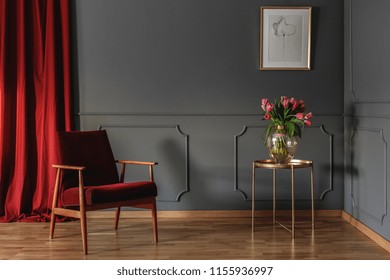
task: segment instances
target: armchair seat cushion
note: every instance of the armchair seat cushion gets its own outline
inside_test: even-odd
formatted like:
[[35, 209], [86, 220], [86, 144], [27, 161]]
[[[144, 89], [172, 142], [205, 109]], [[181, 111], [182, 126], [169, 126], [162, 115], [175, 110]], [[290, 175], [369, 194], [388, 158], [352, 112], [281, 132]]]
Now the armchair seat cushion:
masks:
[[[157, 188], [155, 183], [150, 181], [141, 181], [137, 182], [133, 182], [119, 183], [107, 185], [93, 186], [84, 186], [85, 192], [86, 204], [91, 205], [99, 203], [107, 203], [124, 201], [156, 196], [157, 196]], [[65, 206], [72, 206], [79, 205], [79, 187], [73, 187], [65, 190], [62, 194], [62, 204]]]

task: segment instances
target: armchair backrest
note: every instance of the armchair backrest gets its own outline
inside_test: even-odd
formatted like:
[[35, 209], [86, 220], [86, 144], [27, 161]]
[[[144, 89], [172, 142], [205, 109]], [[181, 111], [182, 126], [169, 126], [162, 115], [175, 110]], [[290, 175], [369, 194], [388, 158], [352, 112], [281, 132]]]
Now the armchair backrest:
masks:
[[[101, 130], [97, 131], [84, 131], [62, 132], [58, 132], [59, 154], [59, 164], [81, 166], [85, 166], [86, 168], [84, 175], [84, 186], [90, 186], [103, 185], [117, 183], [119, 182], [118, 172], [107, 134], [105, 130]], [[78, 186], [78, 177], [77, 172], [70, 172], [68, 171], [63, 173], [62, 182], [62, 188], [65, 189]]]

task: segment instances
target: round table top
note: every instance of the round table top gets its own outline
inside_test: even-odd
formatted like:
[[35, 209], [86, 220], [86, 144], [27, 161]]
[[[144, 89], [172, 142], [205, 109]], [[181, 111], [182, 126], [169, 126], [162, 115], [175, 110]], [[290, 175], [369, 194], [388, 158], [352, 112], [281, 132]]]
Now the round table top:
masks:
[[313, 162], [310, 160], [293, 159], [288, 163], [276, 163], [275, 160], [271, 159], [265, 159], [261, 160], [257, 160], [253, 162], [255, 168], [261, 168], [278, 169], [282, 169], [303, 168], [313, 167]]

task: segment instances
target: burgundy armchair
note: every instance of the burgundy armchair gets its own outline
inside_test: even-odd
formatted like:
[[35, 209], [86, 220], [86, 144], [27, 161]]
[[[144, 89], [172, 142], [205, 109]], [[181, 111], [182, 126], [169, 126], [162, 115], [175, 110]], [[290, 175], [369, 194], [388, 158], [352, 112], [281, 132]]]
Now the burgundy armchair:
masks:
[[[106, 131], [105, 130], [93, 131], [58, 132], [59, 154], [59, 162], [52, 166], [57, 169], [53, 199], [50, 228], [50, 238], [52, 239], [54, 235], [56, 216], [72, 217], [80, 219], [84, 254], [88, 254], [86, 212], [88, 211], [111, 208], [116, 208], [115, 223], [115, 231], [118, 227], [121, 206], [127, 206], [151, 209], [154, 231], [154, 241], [158, 242], [156, 201], [157, 189], [153, 175], [153, 167], [157, 162], [148, 162], [121, 160], [115, 161]], [[125, 167], [129, 164], [144, 165], [149, 167], [149, 180], [132, 182], [124, 182], [125, 174]], [[118, 176], [117, 163], [122, 165], [121, 177]]]

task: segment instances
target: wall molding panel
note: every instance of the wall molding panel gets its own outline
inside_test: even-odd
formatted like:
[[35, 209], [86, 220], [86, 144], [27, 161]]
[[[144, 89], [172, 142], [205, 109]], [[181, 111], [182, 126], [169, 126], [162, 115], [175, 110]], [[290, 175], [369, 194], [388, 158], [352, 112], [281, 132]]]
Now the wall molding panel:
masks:
[[[132, 130], [137, 129], [139, 134], [141, 129], [145, 131], [150, 130], [162, 129], [165, 130], [174, 130], [178, 134], [180, 138], [184, 138], [184, 151], [182, 151], [184, 156], [184, 160], [183, 164], [185, 167], [185, 171], [184, 182], [181, 184], [185, 187], [178, 186], [175, 188], [177, 192], [175, 196], [167, 199], [160, 199], [158, 198], [157, 202], [180, 202], [182, 196], [186, 193], [190, 192], [189, 169], [189, 135], [185, 134], [181, 129], [179, 125], [165, 125], [143, 124], [136, 125], [120, 124], [98, 124], [98, 130], [104, 129], [109, 130], [113, 129]], [[164, 184], [159, 185], [159, 189], [160, 187], [159, 193], [164, 193]], [[138, 146], [142, 146], [143, 143], [138, 143]], [[124, 140], [130, 141], [130, 139], [128, 138]]]
[[[324, 200], [326, 194], [334, 190], [334, 149], [333, 134], [330, 133], [326, 131], [325, 127], [323, 124], [319, 126], [319, 128], [324, 135], [324, 136], [328, 137], [329, 145], [328, 149], [329, 153], [329, 169], [330, 167], [329, 174], [329, 180], [328, 185], [323, 187], [323, 191], [320, 195], [320, 200]], [[317, 126], [312, 126], [315, 127]]]
[[390, 1], [377, 1], [374, 6], [370, 0], [346, 0], [344, 4], [344, 73], [345, 80], [344, 95], [344, 118], [345, 122], [344, 133], [345, 170], [344, 175], [344, 209], [359, 221], [388, 240], [390, 240], [389, 200], [390, 194], [388, 183], [389, 171], [389, 151], [387, 145], [387, 140], [390, 136], [390, 99], [389, 95], [390, 83], [387, 72], [390, 59], [388, 52], [390, 45], [390, 37], [388, 33], [384, 33], [380, 30], [371, 27], [385, 24], [387, 12], [390, 8]]
[[250, 126], [244, 125], [242, 130], [236, 135], [234, 135], [234, 191], [240, 193], [245, 201], [249, 201], [248, 196], [245, 191], [240, 189], [239, 187], [238, 172], [238, 142], [239, 138], [245, 134], [248, 128], [264, 128], [267, 126]]
[[[128, 152], [130, 159], [134, 151], [139, 160], [150, 160], [160, 162], [156, 169], [156, 180], [160, 180], [158, 200], [161, 210], [172, 210], [219, 209], [246, 209], [251, 201], [251, 185], [252, 161], [268, 157], [268, 151], [264, 145], [262, 135], [268, 124], [261, 121], [258, 115], [252, 116], [148, 116], [122, 116], [102, 114], [98, 116], [87, 115], [81, 116], [82, 130], [95, 129], [106, 129], [118, 156], [133, 146], [143, 146], [138, 150]], [[340, 120], [344, 117], [340, 116], [316, 116], [315, 120], [321, 122], [310, 127], [305, 127], [296, 158], [306, 158], [314, 160], [315, 184], [315, 202], [324, 207], [339, 203], [337, 193], [342, 191], [338, 186], [335, 192], [335, 185], [340, 186], [341, 178], [336, 178], [335, 166], [340, 166], [339, 162], [334, 163], [334, 130], [338, 136], [342, 129]], [[297, 178], [296, 200], [301, 209], [306, 209], [310, 196], [309, 170], [296, 170]], [[256, 197], [263, 210], [267, 209], [272, 201], [272, 174], [264, 173], [264, 182], [260, 181]], [[278, 197], [282, 207], [290, 202], [290, 188], [281, 188]], [[281, 185], [290, 185], [290, 176], [282, 170], [279, 176]], [[174, 142], [174, 144], [163, 146], [166, 141]], [[139, 135], [136, 139], [132, 139], [132, 135]], [[147, 150], [150, 145], [152, 151]]]
[[[355, 127], [351, 137], [350, 153], [351, 159], [351, 178], [350, 195], [354, 212], [359, 216], [363, 215], [371, 219], [377, 223], [383, 226], [383, 221], [387, 214], [387, 207], [388, 203], [387, 198], [387, 153], [388, 155], [387, 142], [383, 133], [383, 129], [379, 129], [362, 127]], [[375, 204], [367, 203], [367, 200], [376, 202]], [[381, 184], [378, 184], [378, 180], [382, 180]], [[355, 151], [359, 151], [357, 154]]]
[[[317, 185], [317, 193], [319, 193], [315, 199], [318, 201], [323, 201], [328, 193], [333, 191], [334, 187], [334, 155], [333, 134], [327, 132], [324, 125], [315, 125], [311, 127], [305, 127], [305, 130], [311, 131], [318, 130], [321, 132], [322, 137], [325, 137], [325, 146], [321, 146], [321, 151], [327, 151], [327, 161], [322, 161], [323, 154], [307, 152], [312, 155], [316, 155], [315, 157], [310, 159], [314, 161], [315, 174], [320, 172], [322, 173], [326, 172], [328, 180], [326, 184], [323, 179], [319, 180], [315, 175], [315, 185]], [[248, 181], [248, 171], [245, 176], [240, 176], [239, 159], [241, 157], [246, 157], [240, 151], [246, 151], [246, 149], [240, 146], [240, 139], [248, 135], [246, 135], [250, 130], [254, 130], [262, 131], [268, 127], [266, 126], [258, 126], [244, 125], [242, 130], [238, 134], [234, 135], [234, 191], [241, 193], [244, 200], [247, 201], [251, 201], [250, 195], [246, 193], [251, 191], [251, 182]], [[257, 145], [256, 148], [263, 151], [264, 156], [255, 159], [268, 158], [267, 147]], [[298, 145], [298, 150], [305, 148], [302, 143]], [[269, 200], [272, 198], [262, 198], [261, 200]], [[241, 177], [245, 177], [247, 180], [240, 180]], [[304, 136], [304, 138], [311, 137], [308, 135]], [[244, 147], [248, 144], [245, 141]], [[316, 163], [320, 163], [318, 167]], [[315, 141], [318, 141], [317, 136]], [[259, 201], [259, 199], [255, 200]]]

